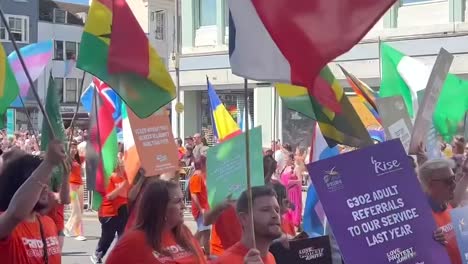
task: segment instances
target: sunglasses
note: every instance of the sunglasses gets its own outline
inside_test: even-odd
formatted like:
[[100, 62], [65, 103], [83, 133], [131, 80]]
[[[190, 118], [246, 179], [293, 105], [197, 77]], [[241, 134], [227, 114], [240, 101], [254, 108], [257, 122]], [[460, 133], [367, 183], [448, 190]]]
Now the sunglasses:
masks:
[[456, 182], [456, 178], [455, 176], [451, 176], [451, 177], [443, 179], [432, 179], [432, 181], [437, 181], [445, 183], [446, 185], [450, 185]]

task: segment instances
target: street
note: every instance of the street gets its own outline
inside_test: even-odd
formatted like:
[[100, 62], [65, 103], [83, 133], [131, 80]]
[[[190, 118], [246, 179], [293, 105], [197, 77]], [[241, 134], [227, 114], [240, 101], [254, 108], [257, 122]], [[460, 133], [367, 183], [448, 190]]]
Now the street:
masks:
[[[90, 256], [94, 251], [97, 245], [100, 235], [101, 230], [99, 220], [98, 222], [97, 214], [93, 213], [85, 213], [84, 218], [84, 231], [87, 241], [78, 241], [73, 238], [66, 237], [65, 240], [62, 255], [62, 264], [82, 264], [91, 263]], [[192, 232], [196, 230], [196, 225], [191, 214], [187, 213], [185, 215], [185, 224], [189, 227]], [[110, 251], [110, 252], [113, 246], [112, 244]], [[105, 257], [104, 260], [105, 263]]]

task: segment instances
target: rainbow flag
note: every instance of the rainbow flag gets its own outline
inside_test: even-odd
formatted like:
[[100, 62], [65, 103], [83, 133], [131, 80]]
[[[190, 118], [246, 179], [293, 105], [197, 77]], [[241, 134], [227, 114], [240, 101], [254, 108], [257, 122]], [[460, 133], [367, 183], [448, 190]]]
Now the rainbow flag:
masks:
[[[5, 51], [2, 44], [0, 42], [0, 115], [3, 116], [6, 112], [10, 105], [19, 94], [19, 87], [13, 72], [7, 59]], [[3, 122], [3, 118], [0, 118], [0, 126], [2, 127], [4, 126]]]
[[220, 100], [214, 89], [212, 85], [207, 78], [207, 84], [208, 94], [210, 102], [210, 107], [212, 114], [211, 116], [212, 118], [213, 131], [214, 135], [220, 142], [225, 141], [234, 137], [241, 134], [242, 132], [239, 127], [225, 107]]
[[80, 50], [77, 62], [77, 67], [94, 75], [113, 88], [126, 104], [139, 118], [146, 118], [170, 102], [176, 95], [175, 86], [163, 62], [155, 50], [151, 45], [125, 0], [92, 0], [81, 41]]
[[347, 71], [340, 65], [339, 66], [353, 90], [363, 103], [366, 107], [372, 114], [377, 121], [381, 124], [381, 119], [379, 115], [375, 100], [377, 98], [377, 94], [366, 84], [352, 74]]
[[[31, 44], [24, 47], [19, 50], [23, 58], [29, 73], [33, 81], [37, 80], [44, 70], [47, 65], [51, 60], [53, 55], [53, 40], [47, 41]], [[24, 70], [22, 66], [17, 53], [14, 51], [8, 55], [8, 59], [15, 76], [20, 88], [20, 95], [23, 97], [27, 96], [30, 86]]]
[[[342, 87], [327, 65], [320, 73], [320, 75], [315, 79], [313, 89], [308, 89], [304, 87], [285, 84], [275, 84], [278, 93], [287, 107], [317, 121], [321, 131], [329, 147], [333, 147], [338, 144], [341, 144], [354, 147], [361, 147], [373, 144], [370, 137], [356, 112], [346, 96]], [[333, 103], [338, 101], [338, 104]]]

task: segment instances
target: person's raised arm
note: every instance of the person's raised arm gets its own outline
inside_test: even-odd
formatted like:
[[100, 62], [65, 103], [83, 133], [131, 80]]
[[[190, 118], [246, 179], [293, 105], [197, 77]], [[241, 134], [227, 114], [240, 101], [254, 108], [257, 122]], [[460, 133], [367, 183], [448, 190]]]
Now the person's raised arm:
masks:
[[7, 238], [18, 224], [30, 215], [38, 201], [43, 190], [48, 187], [53, 168], [58, 165], [64, 160], [66, 156], [63, 145], [60, 141], [53, 140], [50, 144], [44, 161], [33, 171], [31, 175], [15, 193], [6, 211], [0, 215], [0, 240]]

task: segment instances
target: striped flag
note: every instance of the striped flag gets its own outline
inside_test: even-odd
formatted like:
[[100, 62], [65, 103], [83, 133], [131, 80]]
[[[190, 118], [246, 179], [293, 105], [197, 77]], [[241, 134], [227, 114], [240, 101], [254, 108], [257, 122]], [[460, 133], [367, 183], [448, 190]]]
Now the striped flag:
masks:
[[[53, 55], [53, 40], [30, 44], [20, 49], [20, 52], [23, 58], [31, 78], [34, 82], [42, 73], [47, 65], [51, 60]], [[20, 93], [23, 97], [27, 95], [30, 87], [30, 85], [25, 72], [22, 66], [17, 53], [14, 51], [8, 55], [8, 59], [20, 87]]]
[[378, 113], [378, 110], [376, 105], [375, 100], [377, 96], [376, 92], [374, 91], [366, 84], [352, 74], [347, 71], [340, 65], [339, 66], [353, 90], [363, 103], [366, 107], [372, 114], [377, 121], [381, 124], [381, 119]]
[[122, 117], [122, 129], [124, 149], [124, 162], [127, 179], [130, 184], [133, 184], [133, 181], [141, 165], [136, 146], [135, 145], [133, 134], [128, 115], [127, 111], [131, 111], [123, 103], [121, 107]]
[[[308, 189], [304, 212], [304, 224], [303, 222], [304, 229], [309, 235], [311, 237], [321, 236], [324, 235], [325, 215], [323, 208], [313, 184], [311, 184]], [[324, 159], [339, 155], [339, 151], [337, 146], [332, 148], [328, 147], [327, 143], [324, 138], [317, 123], [316, 124], [313, 133], [311, 148], [310, 158], [310, 162], [313, 162]]]
[[[238, 120], [238, 125], [240, 128], [242, 132], [246, 132], [246, 124], [245, 120], [246, 108], [244, 105], [243, 112], [239, 117]], [[253, 128], [253, 123], [249, 110], [248, 115], [248, 124], [249, 130]]]
[[0, 118], [0, 126], [4, 127], [3, 121], [3, 116], [6, 112], [9, 106], [15, 99], [19, 93], [19, 87], [17, 81], [13, 72], [11, 68], [4, 49], [2, 44], [0, 42], [0, 115], [2, 118]]
[[86, 147], [86, 172], [88, 189], [95, 191], [93, 194], [93, 209], [97, 209], [101, 205], [103, 195], [104, 195], [111, 175], [114, 171], [117, 165], [117, 159], [118, 147], [116, 131], [112, 115], [112, 109], [104, 101], [102, 97], [99, 93], [94, 93], [94, 99], [92, 103], [92, 110], [90, 116], [89, 133], [90, 137]]
[[236, 136], [241, 134], [242, 132], [230, 114], [220, 100], [214, 89], [212, 85], [209, 81], [207, 76], [207, 86], [211, 112], [213, 131], [215, 137], [221, 142], [232, 138]]
[[287, 107], [317, 121], [324, 137], [330, 147], [340, 144], [356, 147], [360, 147], [373, 145], [368, 133], [356, 112], [344, 93], [343, 89], [327, 65], [321, 72], [319, 76], [315, 79], [313, 92], [303, 87], [286, 84], [276, 84], [275, 86], [285, 105]]

